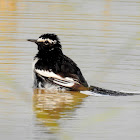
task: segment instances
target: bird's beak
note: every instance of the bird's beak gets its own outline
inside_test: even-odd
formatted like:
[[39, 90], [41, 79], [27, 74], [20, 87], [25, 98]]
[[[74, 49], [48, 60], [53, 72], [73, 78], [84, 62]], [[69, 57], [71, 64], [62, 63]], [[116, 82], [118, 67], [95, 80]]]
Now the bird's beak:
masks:
[[28, 39], [26, 40], [32, 42], [37, 43], [37, 40], [35, 39]]

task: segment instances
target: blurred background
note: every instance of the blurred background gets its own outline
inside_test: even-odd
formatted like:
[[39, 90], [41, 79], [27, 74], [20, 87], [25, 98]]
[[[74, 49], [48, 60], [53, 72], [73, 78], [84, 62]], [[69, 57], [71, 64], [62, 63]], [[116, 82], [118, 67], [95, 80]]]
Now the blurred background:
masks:
[[140, 93], [140, 36], [140, 0], [75, 0], [0, 0], [0, 115], [0, 138], [5, 140], [14, 139], [33, 140], [37, 139], [42, 140], [46, 139], [51, 140], [75, 140], [79, 139], [83, 140], [87, 139], [106, 140], [131, 139], [136, 140], [140, 140], [140, 125], [139, 121], [140, 115], [140, 101], [139, 96], [128, 97], [90, 96], [78, 92], [56, 93], [47, 93], [42, 90], [32, 90], [32, 60], [37, 51], [36, 45], [25, 40], [32, 38], [38, 38], [41, 34], [48, 33], [54, 33], [58, 35], [61, 41], [63, 48], [63, 52], [77, 63], [89, 84], [113, 90], [138, 92]]

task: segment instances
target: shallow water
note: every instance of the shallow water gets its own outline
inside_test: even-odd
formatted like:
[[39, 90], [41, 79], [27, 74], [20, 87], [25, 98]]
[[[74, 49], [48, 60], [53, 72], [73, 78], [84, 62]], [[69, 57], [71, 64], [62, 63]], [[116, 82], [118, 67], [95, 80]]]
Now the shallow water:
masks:
[[140, 0], [124, 0], [117, 1], [109, 0], [89, 0], [85, 1], [81, 0], [59, 0], [49, 1], [43, 0], [39, 1], [35, 0], [1, 0], [0, 3], [0, 115], [0, 138], [6, 140], [12, 139], [29, 140], [33, 140], [37, 139], [42, 140], [46, 139], [51, 140], [75, 140], [79, 139], [83, 140], [87, 139], [90, 140], [94, 139], [99, 140], [110, 140], [127, 139], [140, 140], [140, 131], [140, 96], [126, 97], [96, 96], [86, 95], [78, 92], [56, 93], [47, 93], [42, 90], [32, 90], [32, 61], [35, 54], [37, 52], [36, 45], [26, 41], [26, 39], [33, 38], [37, 38], [44, 33], [56, 33], [61, 40], [64, 53], [73, 59], [81, 69], [89, 84], [113, 90], [140, 92], [140, 55]]

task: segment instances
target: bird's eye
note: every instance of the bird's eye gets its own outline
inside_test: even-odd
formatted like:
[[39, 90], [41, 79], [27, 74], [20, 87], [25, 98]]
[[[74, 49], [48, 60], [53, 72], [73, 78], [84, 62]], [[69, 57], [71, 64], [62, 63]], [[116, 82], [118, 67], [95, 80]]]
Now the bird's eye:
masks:
[[44, 43], [47, 44], [50, 42], [46, 40]]

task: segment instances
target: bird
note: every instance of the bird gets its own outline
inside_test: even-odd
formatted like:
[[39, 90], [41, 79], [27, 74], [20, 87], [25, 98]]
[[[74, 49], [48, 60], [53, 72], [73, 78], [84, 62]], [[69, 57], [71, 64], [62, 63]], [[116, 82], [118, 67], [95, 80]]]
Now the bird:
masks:
[[41, 35], [38, 39], [28, 39], [28, 41], [36, 43], [38, 47], [38, 53], [35, 55], [33, 63], [34, 85], [33, 87], [37, 88], [54, 89], [59, 91], [62, 90], [78, 91], [83, 90], [87, 90], [89, 86], [88, 86], [87, 82], [83, 76], [82, 72], [74, 61], [65, 55], [64, 54], [62, 50], [62, 46], [60, 42], [60, 40], [56, 34], [49, 33]]
[[62, 50], [62, 46], [60, 40], [56, 34], [52, 33], [45, 33], [47, 34], [43, 34], [37, 39], [27, 39], [27, 41], [33, 42], [37, 45], [38, 51], [34, 58], [33, 63], [33, 76], [34, 82], [33, 87], [36, 88], [41, 88], [53, 91], [92, 91], [92, 92], [104, 95], [119, 96], [135, 95], [135, 93], [128, 93], [101, 88], [96, 86], [88, 85], [88, 84], [81, 71], [77, 64], [70, 58], [64, 54]]

